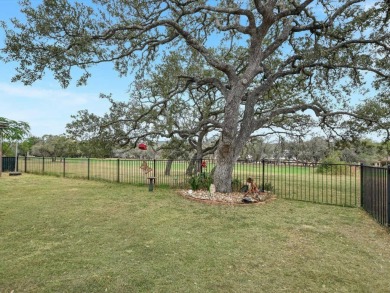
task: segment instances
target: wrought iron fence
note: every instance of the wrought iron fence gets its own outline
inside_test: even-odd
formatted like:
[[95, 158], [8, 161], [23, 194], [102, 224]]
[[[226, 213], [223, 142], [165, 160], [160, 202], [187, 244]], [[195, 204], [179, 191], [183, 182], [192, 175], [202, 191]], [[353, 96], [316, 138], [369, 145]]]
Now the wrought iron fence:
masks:
[[304, 163], [285, 161], [280, 162], [276, 161], [266, 160], [261, 163], [262, 170], [261, 175], [258, 180], [261, 180], [263, 186], [270, 186], [277, 196], [284, 198], [305, 201], [335, 205], [356, 207], [360, 205], [360, 170], [359, 165], [337, 164]]
[[390, 212], [389, 214], [390, 206], [390, 165], [384, 168], [367, 166], [361, 165], [361, 180], [362, 184], [361, 193], [362, 191], [361, 200], [361, 206], [375, 219], [382, 225], [386, 226], [390, 226]]
[[[232, 187], [234, 191], [238, 191], [245, 183], [247, 178], [252, 177], [262, 190], [268, 190], [273, 192], [278, 196], [282, 198], [345, 206], [360, 206], [360, 165], [351, 165], [313, 164], [271, 160], [263, 160], [258, 162], [239, 161], [234, 165]], [[46, 174], [74, 178], [94, 179], [135, 184], [148, 184], [148, 177], [156, 177], [156, 187], [169, 186], [179, 188], [190, 188], [189, 181], [194, 174], [209, 173], [215, 165], [215, 160], [188, 161], [182, 160], [139, 160], [117, 159], [66, 158], [20, 157], [19, 162], [19, 169], [29, 173]]]
[[18, 165], [14, 163], [17, 158], [13, 157], [3, 157], [2, 160], [2, 171], [18, 171]]

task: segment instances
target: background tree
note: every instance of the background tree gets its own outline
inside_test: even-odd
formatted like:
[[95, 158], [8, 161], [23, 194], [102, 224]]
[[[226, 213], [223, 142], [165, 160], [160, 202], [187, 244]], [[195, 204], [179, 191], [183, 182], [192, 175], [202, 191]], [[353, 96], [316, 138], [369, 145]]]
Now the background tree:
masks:
[[10, 141], [17, 142], [19, 141], [29, 134], [30, 127], [28, 123], [20, 121], [11, 120], [4, 117], [0, 117], [0, 126], [1, 124], [0, 133], [0, 175], [1, 177], [2, 169], [3, 146], [3, 140], [8, 140], [10, 143]]
[[385, 141], [381, 143], [379, 147], [379, 151], [386, 157], [388, 158], [386, 159], [390, 158], [390, 141]]
[[33, 145], [31, 150], [31, 154], [35, 156], [50, 157], [53, 159], [51, 160], [56, 162], [57, 158], [68, 157], [78, 157], [80, 154], [78, 148], [77, 142], [63, 135], [44, 135], [38, 142]]
[[19, 153], [22, 155], [28, 156], [31, 152], [32, 148], [35, 144], [39, 142], [40, 138], [35, 136], [31, 136], [23, 140], [19, 145]]
[[251, 142], [254, 143], [254, 153], [252, 154], [253, 158], [255, 161], [259, 161], [263, 159], [272, 158], [273, 151], [273, 147], [271, 143], [266, 138], [262, 137], [256, 137], [251, 140]]
[[17, 144], [18, 152], [19, 155], [24, 155], [28, 156], [29, 155], [34, 144], [38, 143], [40, 139], [37, 137], [32, 136], [21, 140], [20, 142], [16, 143], [18, 142], [7, 141], [3, 143], [3, 155], [11, 157], [16, 155], [15, 150], [16, 152], [16, 144]]
[[287, 148], [289, 159], [295, 160], [303, 162], [312, 162], [317, 163], [325, 157], [331, 152], [325, 139], [321, 137], [313, 137], [308, 140], [304, 140], [303, 138], [299, 137], [298, 138], [291, 140], [287, 143]]
[[340, 143], [336, 144], [338, 148], [341, 160], [350, 163], [362, 163], [370, 165], [374, 163], [378, 163], [379, 162], [386, 157], [386, 154], [381, 146], [381, 143], [375, 142], [370, 139], [359, 139], [361, 140], [356, 140], [352, 142], [345, 141], [345, 140]]
[[160, 147], [161, 153], [163, 158], [167, 159], [167, 162], [165, 170], [165, 175], [170, 176], [171, 169], [173, 161], [176, 160], [189, 160], [192, 148], [186, 141], [174, 138], [172, 138], [172, 139], [165, 143]]
[[[357, 106], [356, 115], [358, 116], [343, 123], [341, 131], [345, 139], [352, 142], [359, 139], [363, 134], [374, 135], [378, 137], [383, 137], [385, 141], [390, 141], [390, 104], [389, 89], [385, 90], [378, 93], [373, 97], [365, 99], [364, 102]], [[357, 118], [363, 116], [367, 118], [364, 120]], [[384, 85], [381, 86], [383, 89]]]
[[[34, 9], [27, 0], [22, 2], [22, 9], [28, 21], [24, 23], [13, 18], [12, 30], [5, 26], [6, 44], [2, 51], [5, 61], [19, 61], [15, 79], [30, 84], [41, 78], [46, 70], [53, 71], [56, 79], [65, 87], [70, 83], [72, 68], [77, 67], [85, 72], [78, 78], [78, 84], [85, 84], [89, 76], [88, 67], [103, 62], [112, 62], [122, 76], [135, 69], [138, 79], [149, 76], [161, 59], [173, 52], [191, 56], [191, 60], [201, 60], [199, 66], [210, 71], [197, 75], [198, 71], [186, 70], [186, 74], [177, 77], [180, 82], [185, 79], [187, 84], [216, 89], [223, 99], [221, 105], [222, 117], [220, 121], [206, 121], [219, 130], [214, 182], [218, 191], [227, 192], [231, 191], [232, 167], [251, 135], [259, 130], [285, 126], [297, 130], [303, 125], [302, 121], [319, 117], [318, 123], [324, 127], [335, 127], [343, 120], [340, 115], [351, 114], [347, 96], [364, 81], [362, 74], [369, 71], [373, 74], [375, 82], [389, 84], [389, 65], [384, 60], [389, 60], [388, 1], [379, 1], [369, 7], [365, 1], [354, 0], [332, 1], [328, 0], [240, 1], [236, 0], [206, 1], [149, 0], [135, 1], [117, 1], [95, 0], [93, 6], [65, 1], [45, 1]], [[289, 88], [280, 95], [280, 88]]]
[[80, 156], [101, 158], [104, 157], [112, 157], [113, 155], [116, 144], [113, 143], [113, 139], [109, 129], [103, 129], [101, 128], [104, 123], [102, 118], [92, 113], [89, 113], [88, 110], [80, 110], [77, 114], [70, 116], [73, 118], [72, 122], [66, 125], [66, 131], [69, 137], [78, 142], [79, 154]]
[[11, 120], [4, 117], [0, 117], [0, 123], [6, 125], [5, 128], [2, 128], [2, 135], [3, 139], [13, 141], [17, 141], [21, 140], [29, 134], [30, 128], [29, 124], [27, 122]]

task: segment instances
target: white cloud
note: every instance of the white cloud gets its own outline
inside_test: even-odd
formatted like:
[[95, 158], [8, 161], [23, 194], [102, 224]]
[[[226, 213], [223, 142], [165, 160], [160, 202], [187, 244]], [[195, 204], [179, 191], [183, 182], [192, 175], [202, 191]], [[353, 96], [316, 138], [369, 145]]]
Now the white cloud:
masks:
[[60, 89], [56, 90], [39, 88], [33, 87], [16, 85], [4, 83], [0, 83], [0, 96], [6, 99], [15, 98], [15, 97], [38, 102], [54, 102], [66, 105], [80, 105], [87, 104], [88, 100], [95, 98], [97, 98], [97, 95], [88, 94], [84, 93], [78, 93]]
[[56, 135], [65, 133], [65, 127], [67, 123], [71, 122], [71, 115], [75, 115], [79, 110], [86, 109], [93, 113], [100, 115], [108, 110], [108, 102], [99, 98], [98, 93], [87, 91], [88, 89], [71, 90], [43, 88], [35, 86], [25, 86], [14, 84], [0, 82], [0, 117], [5, 117], [9, 119], [28, 122], [30, 126], [32, 135], [39, 136], [46, 134], [52, 134]]

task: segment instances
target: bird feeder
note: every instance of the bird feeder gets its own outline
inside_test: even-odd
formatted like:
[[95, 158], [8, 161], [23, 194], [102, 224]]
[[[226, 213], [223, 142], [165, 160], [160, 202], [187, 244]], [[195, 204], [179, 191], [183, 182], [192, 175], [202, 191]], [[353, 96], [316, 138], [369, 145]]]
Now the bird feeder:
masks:
[[144, 143], [140, 143], [138, 146], [139, 149], [142, 150], [147, 150], [147, 145]]

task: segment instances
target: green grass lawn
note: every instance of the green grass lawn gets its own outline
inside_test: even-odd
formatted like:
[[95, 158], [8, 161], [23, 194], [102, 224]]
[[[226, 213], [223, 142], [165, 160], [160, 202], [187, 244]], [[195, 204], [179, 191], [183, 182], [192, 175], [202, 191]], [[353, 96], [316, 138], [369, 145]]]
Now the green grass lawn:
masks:
[[360, 209], [323, 205], [279, 199], [264, 205], [209, 205], [188, 200], [176, 195], [175, 191], [156, 187], [153, 193], [147, 191], [147, 187], [138, 187], [121, 184], [24, 174], [16, 177], [3, 173], [0, 182], [0, 292], [216, 292], [390, 292], [390, 234]]

